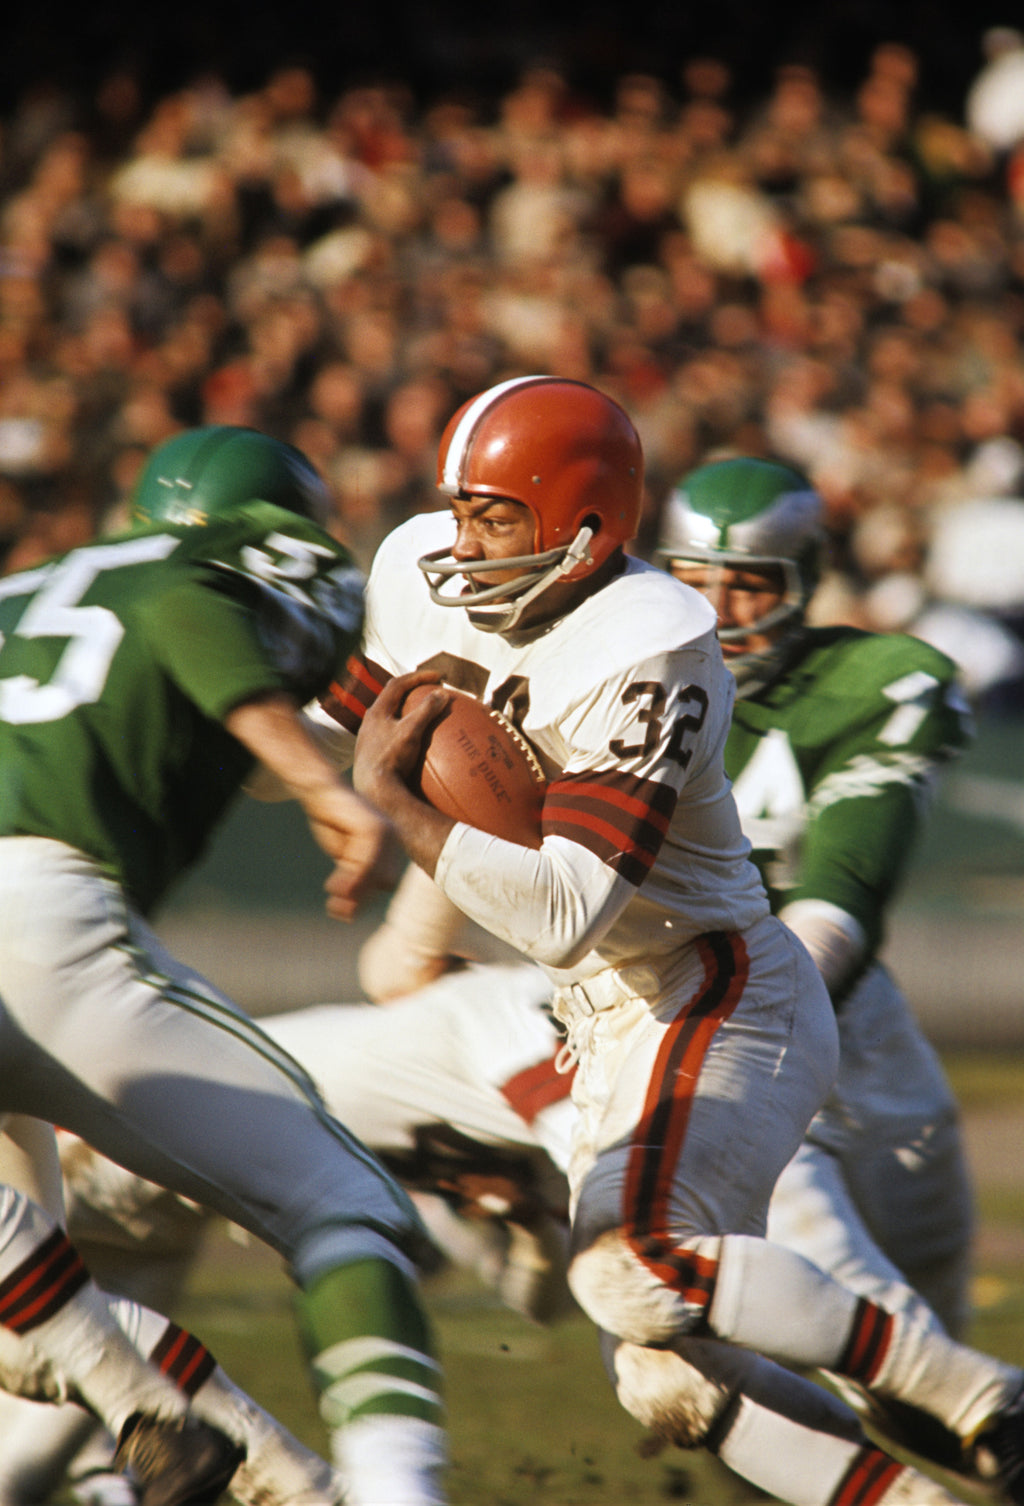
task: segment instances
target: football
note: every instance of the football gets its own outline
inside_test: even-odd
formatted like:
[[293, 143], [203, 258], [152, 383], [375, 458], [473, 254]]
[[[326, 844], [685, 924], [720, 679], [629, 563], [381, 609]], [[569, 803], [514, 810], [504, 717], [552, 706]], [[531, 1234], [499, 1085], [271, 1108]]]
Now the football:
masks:
[[[427, 728], [420, 761], [409, 782], [424, 800], [443, 813], [498, 837], [536, 849], [541, 845], [541, 809], [546, 781], [540, 763], [528, 742], [506, 718], [466, 692], [445, 686], [452, 696], [449, 705]], [[405, 699], [402, 712], [409, 711], [436, 686], [416, 686]]]

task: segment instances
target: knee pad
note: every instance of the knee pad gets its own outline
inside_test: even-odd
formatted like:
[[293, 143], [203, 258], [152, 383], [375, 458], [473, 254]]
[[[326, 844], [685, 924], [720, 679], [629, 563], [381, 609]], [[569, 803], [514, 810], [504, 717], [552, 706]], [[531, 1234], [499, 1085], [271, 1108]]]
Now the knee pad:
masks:
[[704, 1445], [720, 1419], [730, 1407], [739, 1380], [724, 1373], [714, 1375], [700, 1340], [683, 1341], [684, 1354], [691, 1355], [695, 1362], [673, 1349], [655, 1349], [617, 1340], [606, 1334], [601, 1334], [602, 1356], [621, 1405], [630, 1415], [653, 1434], [657, 1442], [687, 1449]]
[[[642, 1262], [619, 1229], [611, 1229], [599, 1234], [584, 1248], [573, 1254], [568, 1274], [569, 1284], [576, 1301], [599, 1327], [632, 1344], [662, 1346], [702, 1326], [706, 1304], [687, 1299], [682, 1290], [666, 1284], [655, 1268]], [[717, 1257], [718, 1239], [696, 1241], [686, 1252], [697, 1258], [697, 1247], [713, 1246]], [[679, 1288], [686, 1284], [680, 1271]]]

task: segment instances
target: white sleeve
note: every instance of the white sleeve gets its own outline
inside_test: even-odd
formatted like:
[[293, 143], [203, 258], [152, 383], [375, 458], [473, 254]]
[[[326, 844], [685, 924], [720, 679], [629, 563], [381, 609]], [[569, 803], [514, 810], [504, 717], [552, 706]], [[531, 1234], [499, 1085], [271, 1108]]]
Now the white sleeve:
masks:
[[681, 645], [616, 670], [577, 696], [559, 715], [560, 731], [568, 751], [562, 773], [551, 780], [544, 800], [544, 842], [539, 850], [518, 846], [461, 823], [455, 825], [441, 851], [433, 878], [461, 911], [535, 962], [560, 971], [574, 966], [596, 947], [640, 888], [656, 860], [681, 792], [692, 780], [701, 809], [714, 808], [726, 786], [720, 753], [731, 709], [732, 682], [724, 670], [711, 633], [696, 643]]
[[539, 850], [519, 846], [457, 822], [441, 851], [434, 877], [449, 899], [467, 916], [532, 960], [553, 968], [570, 968], [591, 950], [636, 892], [635, 886], [578, 843], [556, 836], [547, 836]]
[[340, 771], [348, 770], [353, 763], [356, 737], [325, 711], [316, 700], [304, 707], [302, 714], [303, 724], [325, 757]]
[[847, 983], [866, 955], [867, 939], [864, 929], [855, 917], [828, 901], [808, 898], [794, 901], [780, 909], [779, 917], [798, 937], [810, 953], [818, 968], [833, 999], [840, 998]]

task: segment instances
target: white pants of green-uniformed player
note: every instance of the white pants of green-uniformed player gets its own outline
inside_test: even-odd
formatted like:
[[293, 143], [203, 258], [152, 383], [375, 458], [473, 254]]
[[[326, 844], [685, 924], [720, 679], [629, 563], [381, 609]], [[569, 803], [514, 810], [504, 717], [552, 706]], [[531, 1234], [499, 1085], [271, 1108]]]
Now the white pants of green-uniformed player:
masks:
[[422, 1228], [410, 1199], [371, 1154], [326, 1111], [310, 1077], [218, 990], [169, 955], [112, 882], [86, 856], [58, 842], [30, 837], [0, 838], [0, 1110], [28, 1114], [68, 1128], [132, 1171], [216, 1210], [282, 1253], [301, 1291], [302, 1318], [336, 1458], [355, 1500], [370, 1506], [432, 1506], [442, 1499], [436, 1481], [443, 1453], [437, 1375], [425, 1323], [411, 1283]]

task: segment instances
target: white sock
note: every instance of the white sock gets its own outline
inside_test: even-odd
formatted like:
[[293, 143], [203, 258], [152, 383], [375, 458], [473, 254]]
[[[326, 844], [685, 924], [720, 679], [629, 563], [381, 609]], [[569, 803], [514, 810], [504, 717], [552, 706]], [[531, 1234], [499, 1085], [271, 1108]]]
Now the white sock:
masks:
[[445, 1506], [446, 1498], [441, 1485], [441, 1474], [447, 1462], [445, 1434], [438, 1426], [418, 1419], [393, 1415], [372, 1414], [355, 1420], [334, 1434], [331, 1449], [346, 1486], [345, 1506]]
[[769, 1494], [797, 1506], [826, 1506], [834, 1500], [845, 1478], [864, 1480], [862, 1485], [880, 1484], [889, 1471], [893, 1478], [880, 1496], [870, 1496], [881, 1506], [956, 1506], [957, 1498], [912, 1468], [901, 1466], [870, 1445], [859, 1443], [825, 1430], [813, 1431], [798, 1421], [769, 1410], [748, 1397], [743, 1397], [732, 1425], [717, 1452], [719, 1458], [735, 1472]]

